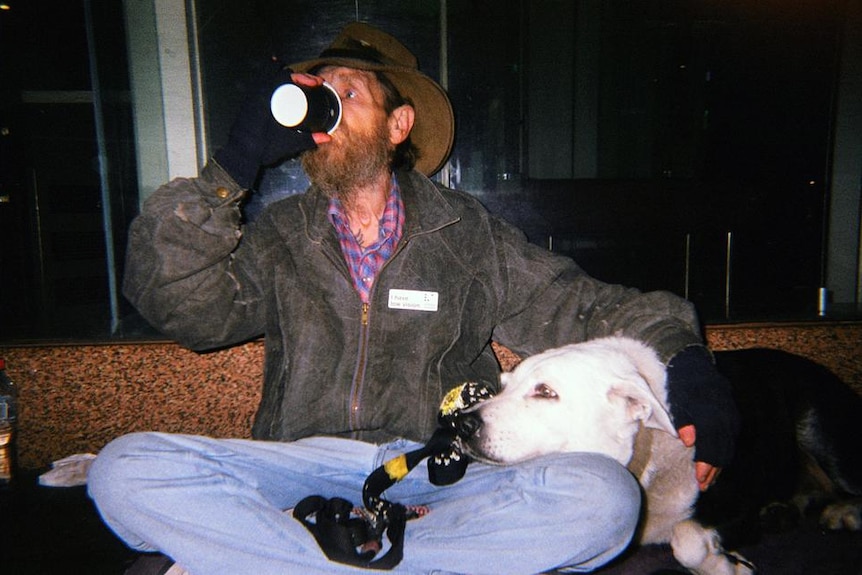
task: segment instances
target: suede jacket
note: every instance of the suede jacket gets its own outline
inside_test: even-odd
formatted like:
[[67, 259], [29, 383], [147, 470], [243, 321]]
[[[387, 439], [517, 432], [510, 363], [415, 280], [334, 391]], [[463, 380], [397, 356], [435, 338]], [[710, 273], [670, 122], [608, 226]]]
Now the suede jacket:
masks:
[[354, 288], [333, 227], [327, 216], [328, 198], [315, 188], [272, 204], [250, 226], [241, 226], [240, 202], [244, 191], [213, 161], [196, 178], [174, 180], [151, 195], [131, 227], [123, 293], [153, 325], [185, 346], [202, 351], [265, 336], [265, 369], [262, 399], [253, 425], [254, 438], [285, 441], [320, 433], [382, 442], [399, 436], [423, 442], [434, 430], [440, 400], [447, 390], [465, 381], [497, 382], [500, 369], [489, 343], [495, 340], [523, 357], [556, 346], [619, 333], [642, 340], [656, 349], [665, 361], [685, 347], [701, 343], [695, 312], [687, 301], [665, 292], [647, 293], [594, 280], [569, 259], [529, 243], [520, 231], [489, 214], [472, 195], [439, 187], [416, 171], [397, 173], [407, 216], [402, 240], [374, 283], [368, 306], [364, 306]]

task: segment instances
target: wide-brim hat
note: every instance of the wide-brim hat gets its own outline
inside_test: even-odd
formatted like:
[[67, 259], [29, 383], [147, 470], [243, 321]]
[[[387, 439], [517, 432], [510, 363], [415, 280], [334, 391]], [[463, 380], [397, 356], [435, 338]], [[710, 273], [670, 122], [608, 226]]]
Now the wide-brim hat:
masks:
[[293, 64], [289, 67], [297, 72], [307, 72], [323, 66], [339, 66], [362, 70], [381, 72], [389, 79], [403, 97], [409, 100], [416, 112], [411, 138], [418, 151], [416, 169], [429, 176], [437, 172], [445, 163], [451, 152], [454, 139], [454, 115], [450, 101], [444, 89], [430, 77], [419, 71], [417, 57], [395, 38], [369, 25], [359, 22], [354, 22], [345, 27], [330, 45], [318, 58]]

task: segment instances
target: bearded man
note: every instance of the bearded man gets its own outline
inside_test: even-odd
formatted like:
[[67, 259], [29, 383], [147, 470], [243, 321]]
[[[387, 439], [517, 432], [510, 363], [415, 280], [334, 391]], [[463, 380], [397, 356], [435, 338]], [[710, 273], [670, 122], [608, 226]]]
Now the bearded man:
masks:
[[[565, 344], [615, 334], [641, 339], [667, 360], [675, 422], [689, 443], [697, 430], [698, 479], [704, 487], [732, 453], [737, 421], [725, 381], [716, 373], [701, 341], [695, 313], [690, 304], [668, 293], [645, 293], [591, 279], [573, 261], [529, 244], [520, 232], [488, 213], [471, 195], [443, 188], [428, 179], [446, 162], [454, 139], [454, 117], [446, 91], [419, 70], [414, 55], [392, 37], [366, 24], [349, 24], [319, 58], [278, 69], [240, 112], [227, 143], [197, 177], [173, 180], [152, 195], [131, 227], [124, 293], [153, 325], [190, 348], [203, 350], [265, 337], [265, 371], [262, 397], [249, 440], [138, 432], [115, 440], [103, 449], [90, 471], [89, 490], [108, 525], [135, 550], [160, 551], [194, 574], [353, 573], [357, 569], [328, 560], [308, 530], [285, 511], [313, 493], [359, 502], [364, 481], [385, 460], [423, 444], [437, 428], [437, 409], [448, 390], [466, 381], [497, 383], [500, 369], [490, 344], [494, 339], [523, 356]], [[538, 573], [557, 568], [590, 572], [626, 548], [638, 521], [640, 497], [636, 482], [621, 464], [596, 454], [580, 453], [538, 458], [509, 468], [472, 463], [461, 481], [440, 487], [416, 470], [386, 492], [391, 499], [429, 511], [406, 524], [399, 573]], [[277, 84], [287, 81], [309, 86], [328, 81], [342, 98], [342, 123], [330, 134], [309, 134], [279, 126], [269, 113], [268, 98]], [[300, 153], [312, 184], [308, 192], [273, 203], [250, 226], [241, 225], [241, 201], [262, 167]]]

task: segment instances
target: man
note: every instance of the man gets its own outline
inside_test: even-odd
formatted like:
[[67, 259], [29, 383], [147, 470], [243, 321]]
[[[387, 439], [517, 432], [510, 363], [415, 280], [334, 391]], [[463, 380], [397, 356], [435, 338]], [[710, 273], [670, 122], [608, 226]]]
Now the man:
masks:
[[[435, 429], [437, 408], [445, 392], [464, 381], [496, 382], [499, 368], [489, 344], [492, 338], [524, 356], [570, 342], [619, 333], [642, 339], [669, 361], [670, 402], [684, 441], [697, 444], [699, 482], [705, 488], [732, 453], [737, 421], [726, 383], [714, 370], [700, 339], [692, 306], [668, 293], [647, 293], [594, 281], [569, 260], [527, 243], [522, 234], [487, 213], [471, 196], [438, 187], [426, 178], [445, 163], [453, 141], [454, 117], [445, 91], [418, 70], [415, 57], [391, 36], [358, 22], [348, 26], [319, 58], [277, 73], [238, 116], [229, 140], [197, 178], [172, 181], [150, 197], [131, 229], [125, 293], [149, 321], [188, 347], [206, 349], [265, 335], [266, 363], [263, 396], [253, 427], [253, 441], [141, 433], [118, 439], [105, 447], [90, 472], [90, 491], [107, 523], [134, 549], [163, 551], [195, 575], [354, 572], [352, 568], [328, 561], [304, 527], [284, 511], [312, 493], [360, 502], [364, 478], [384, 461], [427, 440]], [[396, 570], [411, 573], [536, 573], [559, 567], [588, 572], [609, 561], [629, 544], [639, 515], [639, 490], [632, 476], [617, 463], [592, 453], [541, 458], [510, 468], [472, 463], [463, 479], [447, 487], [434, 486], [417, 470], [387, 491], [387, 498], [409, 505], [428, 505], [430, 513], [407, 523], [403, 559]], [[331, 135], [301, 133], [276, 125], [266, 103], [274, 85], [285, 80], [308, 85], [330, 82], [343, 100], [343, 121]], [[312, 185], [307, 193], [272, 204], [248, 229], [241, 227], [239, 202], [260, 168], [300, 152]]]

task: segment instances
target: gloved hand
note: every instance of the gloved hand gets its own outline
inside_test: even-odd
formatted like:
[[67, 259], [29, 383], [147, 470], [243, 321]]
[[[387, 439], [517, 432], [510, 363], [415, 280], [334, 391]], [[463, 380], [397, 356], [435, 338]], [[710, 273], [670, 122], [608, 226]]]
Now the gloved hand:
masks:
[[671, 359], [667, 367], [667, 379], [668, 401], [672, 418], [677, 429], [693, 424], [696, 430], [695, 459], [719, 467], [727, 465], [732, 459], [740, 425], [740, 416], [733, 398], [730, 382], [718, 372], [707, 350], [699, 346], [685, 348]]
[[276, 61], [268, 63], [260, 77], [252, 87], [232, 126], [227, 143], [214, 154], [214, 158], [241, 187], [248, 189], [253, 185], [261, 166], [268, 166], [316, 146], [311, 134], [297, 131], [278, 124], [272, 115], [270, 108], [270, 99], [275, 88], [286, 83], [292, 83], [291, 70]]

